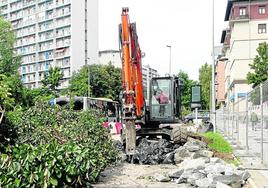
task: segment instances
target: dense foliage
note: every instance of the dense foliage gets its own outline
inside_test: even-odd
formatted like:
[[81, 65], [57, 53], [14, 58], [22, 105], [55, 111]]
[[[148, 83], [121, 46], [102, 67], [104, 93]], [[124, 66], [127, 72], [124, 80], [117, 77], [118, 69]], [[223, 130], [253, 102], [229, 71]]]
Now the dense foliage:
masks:
[[17, 69], [19, 66], [19, 58], [15, 56], [13, 50], [13, 46], [15, 42], [15, 36], [10, 23], [5, 20], [0, 16], [0, 74], [6, 74], [7, 76], [11, 76], [16, 74], [17, 73]]
[[54, 186], [59, 187], [79, 187], [86, 186], [97, 180], [99, 173], [110, 163], [116, 160], [116, 153], [108, 133], [101, 125], [97, 112], [78, 112], [68, 109], [64, 109], [58, 106], [52, 107], [42, 103], [32, 107], [25, 112], [19, 109], [15, 112], [9, 114], [9, 120], [15, 127], [17, 131], [18, 137], [15, 141], [15, 146], [10, 146], [5, 148], [5, 154], [1, 154], [0, 162], [1, 166], [0, 177], [0, 187], [10, 186], [11, 187], [50, 187]]
[[202, 108], [205, 110], [209, 110], [210, 104], [210, 95], [211, 87], [212, 71], [212, 67], [206, 63], [204, 65], [203, 64], [199, 70], [199, 83], [202, 87], [201, 95], [202, 97]]
[[[2, 18], [1, 16], [0, 19], [0, 71], [1, 79], [0, 90], [4, 90], [4, 85], [9, 91], [9, 97], [13, 99], [16, 103], [17, 105], [18, 103], [22, 104], [26, 101], [23, 100], [23, 86], [21, 82], [20, 77], [18, 73], [18, 69], [20, 64], [20, 59], [14, 52], [13, 48], [15, 41], [15, 36], [10, 23]], [[2, 107], [6, 107], [2, 102]]]
[[249, 84], [253, 84], [253, 87], [255, 87], [268, 79], [268, 73], [267, 75], [268, 69], [268, 45], [265, 41], [265, 43], [260, 44], [258, 48], [257, 49], [258, 54], [254, 59], [253, 63], [249, 65], [253, 72], [249, 72], [247, 75], [247, 80]]
[[45, 76], [43, 80], [42, 79], [42, 83], [45, 88], [49, 88], [50, 90], [55, 91], [58, 86], [60, 85], [60, 81], [62, 80], [63, 76], [63, 74], [60, 68], [58, 67], [50, 67], [50, 68], [47, 74], [45, 74]]
[[196, 82], [190, 79], [187, 73], [181, 71], [178, 73], [178, 77], [182, 80], [183, 84], [182, 92], [181, 96], [182, 110], [182, 115], [188, 115], [191, 111], [190, 107], [191, 97], [191, 87], [196, 84]]
[[[107, 65], [99, 65], [95, 64], [87, 66], [85, 66], [78, 72], [73, 75], [71, 79], [70, 84], [69, 90], [73, 95], [80, 96], [87, 96], [88, 94], [89, 88], [90, 90], [90, 96], [95, 97], [105, 97], [113, 99], [113, 100], [118, 99], [118, 96], [121, 90], [122, 85], [121, 76], [121, 70], [120, 68], [116, 68], [112, 65], [110, 63]], [[90, 89], [88, 85], [88, 84], [90, 81]], [[90, 74], [90, 80], [88, 80], [89, 76]]]

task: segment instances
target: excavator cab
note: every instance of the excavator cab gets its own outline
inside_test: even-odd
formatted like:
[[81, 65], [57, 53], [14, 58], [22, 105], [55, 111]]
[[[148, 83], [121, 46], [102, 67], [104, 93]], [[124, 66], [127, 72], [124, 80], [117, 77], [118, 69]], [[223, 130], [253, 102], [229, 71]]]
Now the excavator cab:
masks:
[[149, 110], [149, 122], [154, 124], [158, 122], [159, 124], [168, 123], [174, 123], [178, 122], [180, 116], [181, 110], [180, 108], [181, 106], [180, 102], [181, 96], [180, 97], [182, 83], [180, 81], [178, 77], [156, 77], [151, 79], [150, 90], [149, 107], [148, 112]]

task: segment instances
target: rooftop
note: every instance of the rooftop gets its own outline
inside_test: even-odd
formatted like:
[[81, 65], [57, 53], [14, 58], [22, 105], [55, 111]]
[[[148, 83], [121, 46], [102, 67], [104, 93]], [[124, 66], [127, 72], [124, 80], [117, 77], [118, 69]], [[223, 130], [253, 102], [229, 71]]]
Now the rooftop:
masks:
[[229, 19], [231, 11], [233, 4], [233, 3], [238, 2], [246, 2], [255, 1], [253, 0], [228, 0], [227, 3], [226, 11], [225, 16], [224, 22], [225, 21], [229, 21]]

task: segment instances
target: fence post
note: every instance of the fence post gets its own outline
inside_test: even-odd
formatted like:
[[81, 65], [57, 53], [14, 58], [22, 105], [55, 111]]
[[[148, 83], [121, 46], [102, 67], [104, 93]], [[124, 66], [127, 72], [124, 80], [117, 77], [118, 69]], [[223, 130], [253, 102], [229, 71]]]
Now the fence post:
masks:
[[232, 109], [233, 107], [232, 112], [232, 130], [231, 139], [233, 143], [234, 137], [234, 132], [235, 118], [235, 96], [234, 98], [233, 105]]
[[263, 146], [263, 118], [264, 120], [263, 115], [263, 85], [261, 82], [260, 87], [260, 97], [261, 113], [261, 163], [263, 163], [264, 156], [263, 149], [264, 149]]
[[223, 126], [223, 130], [225, 137], [226, 135], [226, 120], [225, 107], [223, 107], [223, 121], [224, 119]]
[[239, 115], [240, 111], [239, 106], [239, 102], [238, 100], [237, 107], [237, 111], [236, 115], [237, 113], [236, 118], [236, 126], [237, 140], [237, 145], [239, 145], [239, 138], [240, 140], [239, 135]]
[[227, 132], [227, 136], [229, 139], [230, 133], [230, 106], [228, 106], [228, 121]]
[[248, 114], [248, 92], [246, 95], [246, 147], [247, 153], [249, 151], [248, 136], [249, 121]]

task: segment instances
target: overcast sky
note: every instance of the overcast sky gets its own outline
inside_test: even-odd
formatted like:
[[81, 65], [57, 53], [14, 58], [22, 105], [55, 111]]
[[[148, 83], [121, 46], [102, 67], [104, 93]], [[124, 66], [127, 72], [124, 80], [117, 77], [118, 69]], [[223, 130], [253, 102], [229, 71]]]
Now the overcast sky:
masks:
[[[99, 0], [99, 49], [104, 50], [113, 49], [118, 50], [118, 25], [121, 20], [121, 13], [122, 7], [129, 7], [130, 22], [136, 22], [140, 45], [142, 50], [146, 55], [143, 60], [143, 64], [148, 64], [157, 70], [162, 75], [169, 72], [169, 50], [165, 45], [172, 45], [172, 74], [178, 73], [180, 69], [187, 72], [191, 79], [198, 80], [198, 69], [206, 62], [211, 63], [212, 39], [212, 0], [184, 0], [186, 1], [178, 0]], [[215, 0], [215, 45], [220, 45], [220, 39], [222, 30], [226, 28], [227, 23], [223, 22], [227, 3], [227, 0]]]

